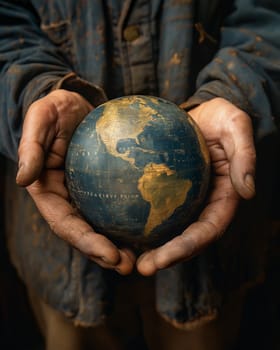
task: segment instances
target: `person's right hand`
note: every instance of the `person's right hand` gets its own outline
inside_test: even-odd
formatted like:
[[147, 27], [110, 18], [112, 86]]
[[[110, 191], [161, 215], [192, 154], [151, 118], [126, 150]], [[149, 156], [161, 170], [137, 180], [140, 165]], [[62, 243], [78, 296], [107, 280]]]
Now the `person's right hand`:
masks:
[[70, 203], [64, 179], [64, 160], [69, 142], [76, 127], [93, 108], [82, 96], [74, 92], [63, 90], [55, 90], [43, 98], [33, 103], [28, 110], [25, 117], [21, 139], [18, 151], [19, 159], [19, 168], [17, 176], [17, 184], [26, 187], [34, 202], [54, 233], [104, 268], [113, 269], [122, 274], [129, 274], [133, 269], [135, 261], [135, 255], [128, 249], [119, 249], [104, 236], [93, 231], [92, 227], [84, 221]]

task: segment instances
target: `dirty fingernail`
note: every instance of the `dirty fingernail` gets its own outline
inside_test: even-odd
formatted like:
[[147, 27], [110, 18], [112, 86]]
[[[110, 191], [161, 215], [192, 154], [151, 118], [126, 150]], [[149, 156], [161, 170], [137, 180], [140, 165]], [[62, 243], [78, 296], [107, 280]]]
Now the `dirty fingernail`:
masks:
[[112, 265], [112, 261], [111, 261], [103, 256], [102, 255], [101, 259], [105, 264]]
[[20, 177], [21, 177], [24, 166], [24, 165], [23, 163], [19, 163], [18, 166], [18, 168], [16, 178], [16, 182], [20, 181]]
[[254, 178], [251, 174], [247, 174], [245, 177], [245, 183], [248, 189], [253, 193], [255, 193], [255, 183]]

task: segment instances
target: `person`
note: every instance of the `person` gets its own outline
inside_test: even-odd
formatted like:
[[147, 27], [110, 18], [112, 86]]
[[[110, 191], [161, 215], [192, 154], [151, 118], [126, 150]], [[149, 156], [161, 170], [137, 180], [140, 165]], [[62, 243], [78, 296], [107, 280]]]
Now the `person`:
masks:
[[[45, 337], [47, 349], [78, 349], [90, 346], [100, 349], [125, 349], [141, 347], [168, 349], [229, 349], [236, 338], [244, 291], [263, 277], [266, 258], [265, 253], [269, 238], [267, 218], [263, 211], [263, 201], [257, 196], [255, 200], [243, 201], [255, 197], [256, 145], [277, 132], [280, 108], [279, 83], [279, 40], [280, 6], [278, 1], [251, 0], [219, 1], [128, 0], [100, 1], [4, 1], [0, 0], [0, 52], [1, 86], [0, 151], [6, 158], [6, 185], [5, 189], [6, 235], [11, 259], [26, 286], [34, 313]], [[138, 255], [129, 248], [116, 245], [90, 227], [71, 205], [64, 181], [64, 160], [68, 145], [75, 128], [92, 109], [109, 99], [130, 94], [156, 95], [174, 102], [190, 114], [202, 131], [209, 148], [212, 170], [211, 188], [204, 207], [197, 219], [181, 234], [160, 247]]]

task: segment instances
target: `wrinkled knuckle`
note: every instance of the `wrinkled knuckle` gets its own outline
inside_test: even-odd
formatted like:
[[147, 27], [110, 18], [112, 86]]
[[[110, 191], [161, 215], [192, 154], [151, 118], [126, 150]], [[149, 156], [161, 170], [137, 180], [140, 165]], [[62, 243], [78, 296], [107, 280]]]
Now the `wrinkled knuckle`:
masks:
[[49, 225], [52, 231], [62, 237], [70, 243], [75, 245], [76, 237], [73, 233], [73, 229], [71, 223], [72, 220], [75, 214], [71, 213], [66, 215], [65, 216], [62, 220], [48, 220]]
[[244, 111], [236, 107], [234, 109], [230, 111], [229, 118], [229, 122], [231, 123], [232, 127], [239, 127], [244, 125], [248, 127], [249, 126], [253, 123], [252, 122], [250, 116]]
[[224, 235], [225, 229], [220, 229], [222, 230], [217, 230], [215, 236], [215, 241], [216, 241], [220, 240], [223, 235]]
[[230, 128], [234, 130], [236, 129], [240, 129], [247, 125], [247, 120], [250, 120], [248, 116], [243, 112], [239, 110], [235, 110], [230, 116], [229, 121]]
[[57, 231], [57, 222], [54, 220], [49, 219], [48, 222], [49, 227], [52, 232], [57, 233], [58, 229]]
[[250, 157], [252, 160], [252, 161], [256, 162], [256, 156], [257, 158], [255, 148], [253, 148], [251, 147], [248, 152]]
[[257, 157], [255, 148], [253, 144], [250, 143], [248, 144], [243, 148], [243, 152], [247, 157], [253, 164], [256, 163], [256, 159]]
[[195, 255], [196, 255], [198, 248], [199, 250], [199, 245], [197, 241], [191, 236], [190, 236], [187, 234], [183, 234], [182, 236], [181, 234], [182, 240], [182, 245], [180, 246], [184, 247], [185, 246], [188, 253], [188, 256], [185, 258], [190, 258]]
[[35, 180], [32, 184], [26, 187], [28, 191], [28, 192], [33, 199], [34, 197], [35, 196], [40, 195], [42, 192], [42, 186], [40, 182], [41, 181]]

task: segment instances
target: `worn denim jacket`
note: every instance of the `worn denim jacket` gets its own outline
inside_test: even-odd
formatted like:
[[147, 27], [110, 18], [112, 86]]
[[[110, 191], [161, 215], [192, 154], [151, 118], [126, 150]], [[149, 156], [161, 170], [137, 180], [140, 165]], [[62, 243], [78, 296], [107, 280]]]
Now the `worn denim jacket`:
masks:
[[[280, 15], [280, 4], [278, 0], [237, 0], [229, 2], [227, 8], [223, 8], [223, 1], [169, 0], [98, 0], [90, 1], [62, 0], [0, 1], [0, 104], [1, 108], [0, 127], [0, 152], [13, 162], [7, 162], [7, 183], [5, 201], [7, 216], [7, 237], [12, 259], [22, 279], [51, 305], [81, 324], [99, 324], [106, 314], [111, 301], [107, 285], [119, 279], [111, 272], [105, 271], [90, 261], [52, 234], [25, 191], [14, 186], [13, 179], [23, 118], [30, 104], [53, 89], [62, 88], [77, 91], [83, 95], [95, 106], [109, 99], [122, 95], [135, 94], [157, 95], [172, 101], [187, 109], [217, 96], [225, 98], [247, 112], [252, 118], [257, 141], [274, 133], [279, 123], [280, 101], [280, 42], [279, 37]], [[223, 292], [254, 280], [263, 272], [264, 234], [256, 236], [254, 228], [247, 222], [238, 231], [234, 224], [219, 242], [191, 261], [160, 272], [155, 276], [157, 309], [167, 319], [179, 326], [185, 327], [198, 320], [212, 317], [221, 304]], [[251, 240], [257, 242], [252, 249]], [[239, 233], [232, 236], [232, 230]]]

